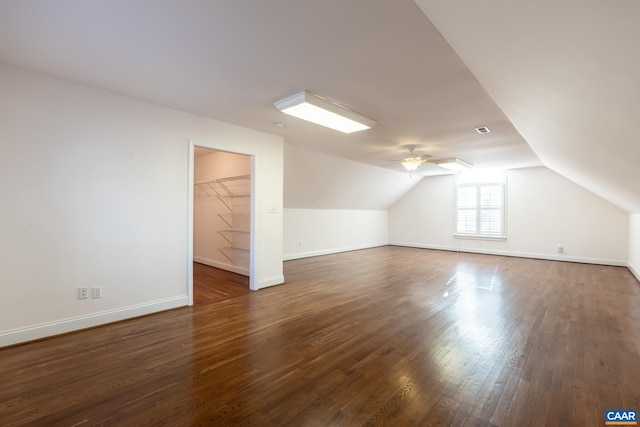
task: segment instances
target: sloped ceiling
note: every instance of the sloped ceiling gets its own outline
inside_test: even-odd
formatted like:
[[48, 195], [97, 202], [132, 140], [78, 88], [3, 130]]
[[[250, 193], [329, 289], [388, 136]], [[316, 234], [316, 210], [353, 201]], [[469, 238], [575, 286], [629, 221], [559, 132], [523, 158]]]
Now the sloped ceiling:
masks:
[[[408, 155], [407, 145], [418, 145], [417, 152], [438, 158], [459, 157], [478, 166], [526, 167], [540, 165], [539, 160], [451, 48], [412, 0], [333, 0], [311, 1], [289, 0], [55, 0], [0, 1], [0, 60], [200, 115], [283, 136], [287, 143], [365, 163], [402, 171], [399, 161]], [[372, 130], [346, 135], [281, 114], [272, 104], [304, 88], [336, 100], [378, 121]], [[426, 175], [444, 173], [444, 169], [424, 164], [415, 174]], [[474, 127], [490, 126], [492, 133], [478, 136]], [[284, 124], [285, 128], [273, 127], [276, 121]]]
[[[638, 0], [507, 1], [445, 0], [333, 0], [314, 1], [286, 0], [22, 0], [0, 2], [0, 61], [208, 117], [283, 136], [288, 144], [399, 171], [399, 160], [408, 154], [406, 145], [417, 144], [419, 153], [436, 157], [459, 157], [478, 166], [523, 167], [545, 165], [630, 212], [640, 212], [640, 197], [634, 186], [640, 181], [640, 169], [633, 165], [640, 152], [634, 125], [640, 114], [638, 45], [640, 24]], [[282, 115], [272, 103], [305, 88], [344, 104], [378, 121], [372, 130], [346, 135]], [[416, 175], [440, 174], [443, 170], [433, 165], [422, 165]], [[492, 128], [491, 134], [479, 135], [473, 130], [480, 125]], [[273, 127], [279, 121], [286, 127]]]
[[485, 2], [473, 0], [415, 0], [418, 4], [546, 166], [631, 213], [640, 212], [640, 140], [636, 126], [640, 118], [640, 3], [636, 0], [613, 0], [528, 1], [496, 0]]
[[291, 145], [285, 143], [284, 152], [284, 208], [378, 210], [386, 210], [418, 183], [422, 177], [400, 173]]

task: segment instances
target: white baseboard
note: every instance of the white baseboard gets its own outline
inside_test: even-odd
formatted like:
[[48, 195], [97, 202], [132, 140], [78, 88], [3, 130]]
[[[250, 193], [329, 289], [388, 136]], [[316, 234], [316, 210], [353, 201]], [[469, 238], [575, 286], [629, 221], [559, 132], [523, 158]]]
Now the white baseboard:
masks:
[[631, 265], [627, 264], [627, 267], [628, 269], [636, 279], [639, 283], [640, 281], [640, 275]]
[[412, 242], [401, 242], [395, 241], [388, 244], [394, 246], [414, 247], [419, 248], [441, 250], [459, 252], [484, 254], [528, 258], [582, 263], [606, 265], [627, 267], [627, 262], [620, 260], [604, 259], [568, 256], [560, 254], [550, 254], [500, 250], [480, 248], [468, 248], [453, 246], [437, 245], [423, 244]]
[[318, 256], [351, 251], [384, 246], [388, 244], [387, 242], [380, 242], [378, 243], [374, 243], [342, 247], [325, 249], [316, 251], [302, 252], [290, 254], [285, 254], [283, 258], [284, 261]]
[[230, 264], [217, 261], [205, 258], [199, 257], [194, 256], [193, 261], [202, 264], [210, 266], [224, 270], [229, 271], [246, 276], [251, 276], [248, 268], [241, 267]]
[[188, 305], [188, 299], [186, 295], [146, 303], [79, 316], [2, 332], [0, 332], [0, 347], [21, 343], [79, 330], [114, 322]]
[[281, 275], [269, 279], [265, 279], [258, 282], [258, 289], [262, 289], [262, 288], [283, 284], [284, 282], [284, 277], [285, 276]]

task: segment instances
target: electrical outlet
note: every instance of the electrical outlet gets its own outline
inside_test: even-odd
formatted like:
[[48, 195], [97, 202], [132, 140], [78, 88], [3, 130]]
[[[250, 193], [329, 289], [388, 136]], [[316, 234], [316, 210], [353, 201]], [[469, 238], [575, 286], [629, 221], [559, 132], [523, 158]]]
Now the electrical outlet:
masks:
[[88, 297], [88, 288], [78, 288], [78, 299], [87, 299]]
[[101, 298], [102, 296], [102, 288], [100, 287], [96, 287], [92, 288], [92, 298], [94, 299]]
[[557, 252], [559, 253], [563, 253], [564, 249], [562, 245], [560, 244], [558, 244], [557, 247]]

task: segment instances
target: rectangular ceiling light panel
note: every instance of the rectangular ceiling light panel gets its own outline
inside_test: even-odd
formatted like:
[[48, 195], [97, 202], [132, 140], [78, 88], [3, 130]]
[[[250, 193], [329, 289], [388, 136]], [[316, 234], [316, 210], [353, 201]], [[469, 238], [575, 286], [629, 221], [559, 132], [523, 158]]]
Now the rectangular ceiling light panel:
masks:
[[439, 166], [452, 171], [460, 171], [472, 168], [471, 164], [459, 159], [455, 158], [445, 159], [434, 162]]
[[305, 90], [275, 103], [276, 108], [289, 115], [346, 133], [350, 133], [371, 128], [375, 123], [375, 121], [365, 117], [354, 111], [336, 102]]

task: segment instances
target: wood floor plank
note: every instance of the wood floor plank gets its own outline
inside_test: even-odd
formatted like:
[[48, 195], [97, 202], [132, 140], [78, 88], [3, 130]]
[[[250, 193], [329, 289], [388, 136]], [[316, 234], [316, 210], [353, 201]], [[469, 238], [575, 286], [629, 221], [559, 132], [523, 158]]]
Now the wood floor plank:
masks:
[[3, 426], [111, 425], [138, 426], [256, 425], [353, 426], [528, 426], [603, 425], [605, 408], [638, 409], [640, 394], [640, 285], [625, 268], [393, 247], [378, 248], [285, 262], [286, 285], [250, 292], [247, 278], [199, 264], [194, 265], [195, 305], [22, 345], [0, 349], [0, 417]]

